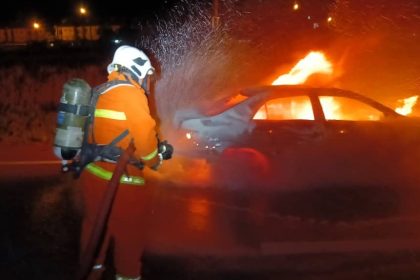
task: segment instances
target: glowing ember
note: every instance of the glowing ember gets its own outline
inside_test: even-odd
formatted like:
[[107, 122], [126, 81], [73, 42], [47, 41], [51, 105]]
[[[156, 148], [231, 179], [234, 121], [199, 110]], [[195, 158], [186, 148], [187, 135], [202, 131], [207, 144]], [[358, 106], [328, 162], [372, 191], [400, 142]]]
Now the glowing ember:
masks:
[[316, 73], [332, 74], [333, 70], [332, 65], [326, 58], [322, 52], [310, 52], [307, 56], [299, 61], [292, 69], [289, 73], [279, 76], [276, 80], [272, 82], [272, 85], [291, 85], [302, 84], [306, 81], [308, 77]]
[[410, 97], [403, 99], [399, 99], [398, 102], [402, 103], [402, 106], [395, 109], [396, 112], [403, 115], [408, 115], [412, 113], [412, 109], [414, 105], [415, 105], [417, 101], [419, 96], [417, 95], [415, 96]]

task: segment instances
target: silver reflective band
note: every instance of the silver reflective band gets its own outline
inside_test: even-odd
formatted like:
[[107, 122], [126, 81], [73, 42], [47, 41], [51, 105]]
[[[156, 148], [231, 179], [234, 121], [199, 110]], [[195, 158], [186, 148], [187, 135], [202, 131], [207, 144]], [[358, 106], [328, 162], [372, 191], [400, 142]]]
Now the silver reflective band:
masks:
[[97, 264], [93, 266], [92, 269], [93, 270], [99, 270], [104, 268], [105, 267], [101, 264]]
[[125, 277], [117, 274], [115, 278], [117, 280], [141, 280], [141, 277], [140, 276], [136, 277], [132, 278], [134, 277]]

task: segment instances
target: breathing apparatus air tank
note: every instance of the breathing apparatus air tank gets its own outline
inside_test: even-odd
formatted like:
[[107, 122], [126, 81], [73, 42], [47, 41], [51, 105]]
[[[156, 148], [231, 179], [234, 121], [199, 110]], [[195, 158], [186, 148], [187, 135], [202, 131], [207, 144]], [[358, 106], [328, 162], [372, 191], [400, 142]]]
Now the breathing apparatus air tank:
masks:
[[54, 152], [57, 157], [64, 160], [70, 160], [77, 156], [81, 149], [83, 142], [84, 132], [86, 121], [88, 120], [90, 112], [91, 88], [87, 82], [81, 79], [76, 78], [68, 81], [64, 84], [57, 115], [57, 124], [54, 145]]

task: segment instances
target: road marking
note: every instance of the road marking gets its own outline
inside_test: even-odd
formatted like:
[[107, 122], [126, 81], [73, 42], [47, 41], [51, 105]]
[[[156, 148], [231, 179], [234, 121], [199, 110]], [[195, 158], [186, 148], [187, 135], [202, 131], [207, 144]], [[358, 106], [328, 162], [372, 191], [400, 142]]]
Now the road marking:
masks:
[[0, 161], [0, 165], [47, 165], [52, 164], [50, 165], [61, 164], [62, 162], [63, 161], [52, 160], [43, 160], [39, 161]]

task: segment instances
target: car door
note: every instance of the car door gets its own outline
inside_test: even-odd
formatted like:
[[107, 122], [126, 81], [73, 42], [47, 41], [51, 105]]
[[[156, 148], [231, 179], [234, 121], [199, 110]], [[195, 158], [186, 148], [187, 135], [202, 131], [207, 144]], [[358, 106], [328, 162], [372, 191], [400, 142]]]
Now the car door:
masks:
[[324, 144], [326, 145], [324, 161], [326, 165], [330, 166], [330, 174], [326, 177], [333, 182], [343, 184], [386, 184], [390, 182], [393, 162], [397, 153], [397, 148], [395, 144], [395, 134], [393, 129], [385, 119], [384, 112], [362, 101], [352, 97], [342, 96], [334, 96], [320, 95], [319, 99], [325, 118], [325, 137]]
[[317, 164], [318, 160], [322, 153], [319, 149], [320, 145], [324, 137], [323, 119], [319, 116], [319, 110], [313, 107], [312, 97], [306, 95], [294, 95], [290, 96], [273, 97], [267, 100], [259, 107], [253, 118], [255, 126], [252, 132], [244, 141], [249, 146], [262, 153], [268, 158], [272, 173], [272, 177], [274, 184], [279, 184], [283, 187], [289, 187], [293, 188], [297, 186], [306, 184], [302, 175], [308, 175], [311, 171], [312, 166]]

